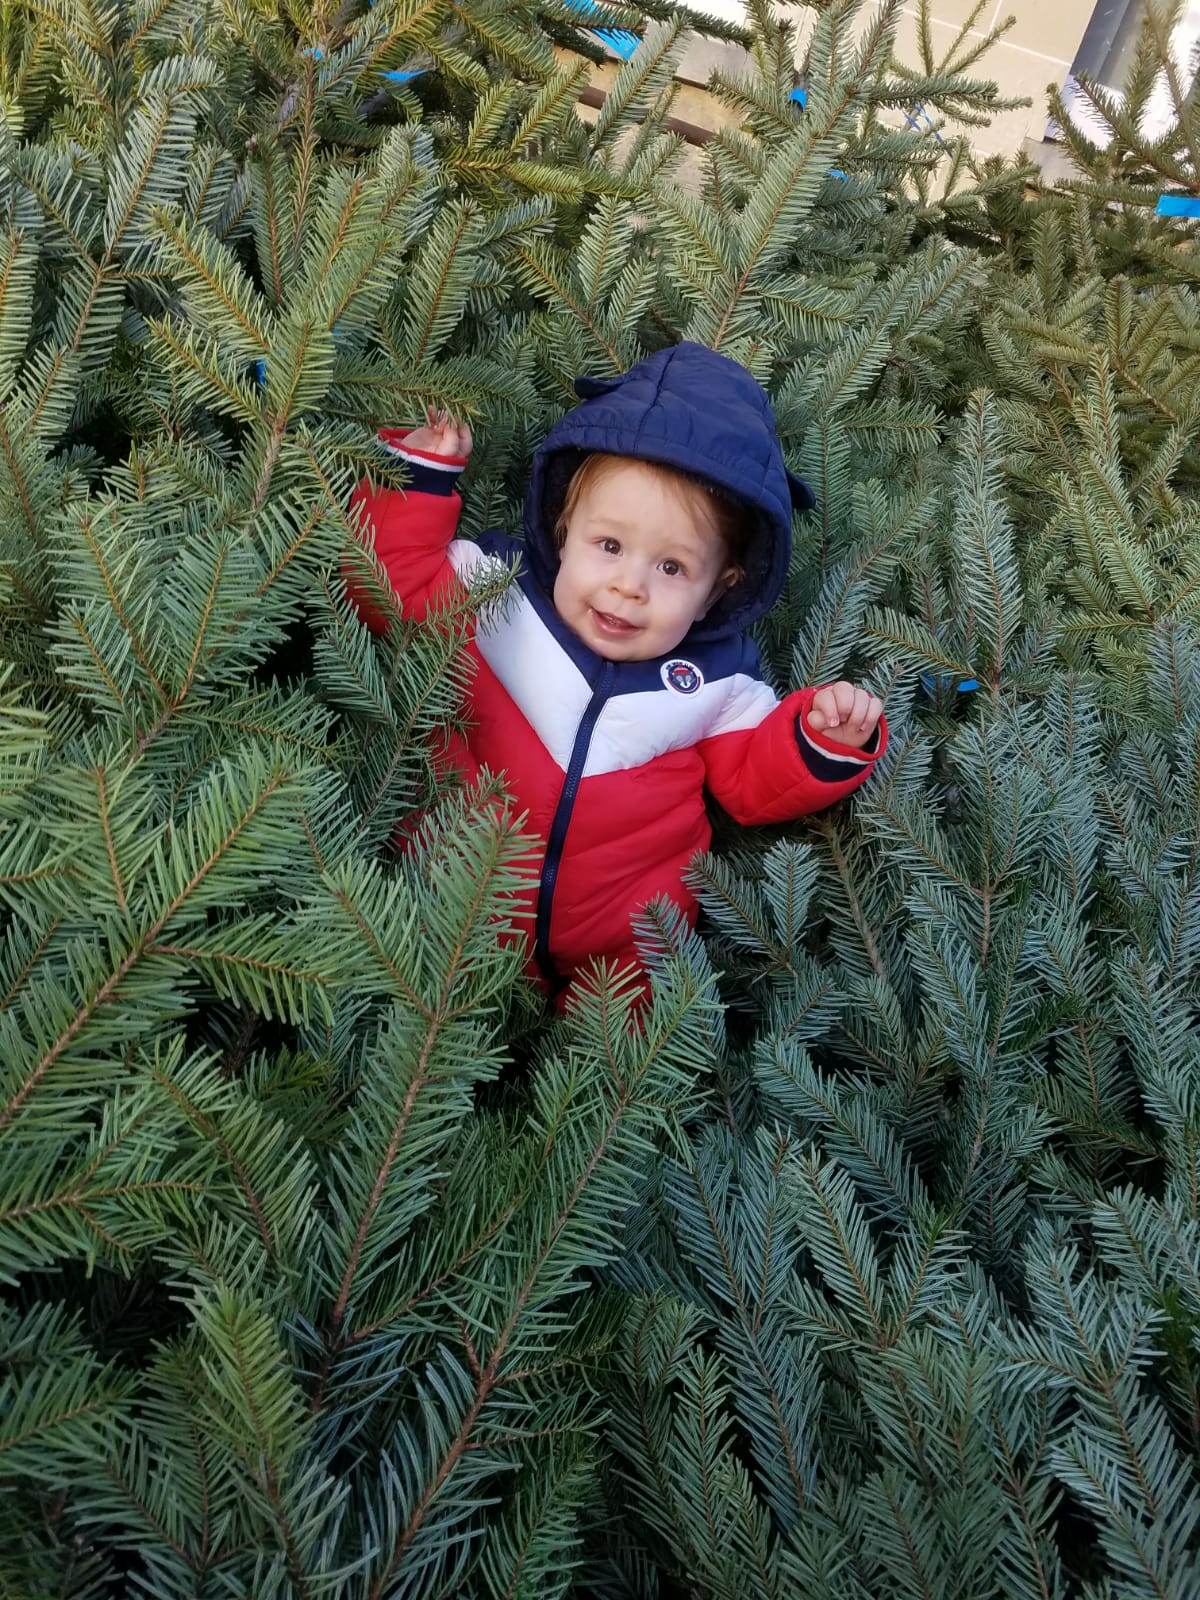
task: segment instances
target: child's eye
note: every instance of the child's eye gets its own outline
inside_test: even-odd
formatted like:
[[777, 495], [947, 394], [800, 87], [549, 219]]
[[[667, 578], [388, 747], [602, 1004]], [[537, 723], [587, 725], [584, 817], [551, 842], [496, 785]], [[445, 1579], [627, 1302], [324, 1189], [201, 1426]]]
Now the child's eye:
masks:
[[661, 565], [661, 569], [665, 575], [670, 576], [681, 575], [683, 571], [681, 564], [677, 561], [672, 559], [667, 559]]
[[620, 554], [621, 547], [619, 541], [613, 538], [606, 538], [601, 541], [601, 546], [605, 554], [616, 555]]

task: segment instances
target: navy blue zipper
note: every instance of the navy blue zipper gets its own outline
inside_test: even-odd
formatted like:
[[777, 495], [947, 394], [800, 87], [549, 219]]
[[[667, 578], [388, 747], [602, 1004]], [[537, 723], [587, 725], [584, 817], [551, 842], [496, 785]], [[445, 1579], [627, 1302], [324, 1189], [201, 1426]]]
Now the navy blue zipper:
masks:
[[574, 805], [596, 723], [609, 696], [615, 670], [611, 662], [603, 661], [589, 702], [579, 724], [550, 830], [537, 901], [535, 932], [535, 956], [544, 976], [551, 981], [556, 975], [550, 953], [550, 932], [553, 900], [559, 868]]

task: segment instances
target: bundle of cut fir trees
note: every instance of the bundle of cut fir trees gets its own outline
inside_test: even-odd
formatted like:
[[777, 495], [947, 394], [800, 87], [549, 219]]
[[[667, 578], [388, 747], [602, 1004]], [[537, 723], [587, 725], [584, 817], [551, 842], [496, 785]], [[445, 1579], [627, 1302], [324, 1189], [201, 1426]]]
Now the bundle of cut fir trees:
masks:
[[[897, 58], [898, 1], [826, 0], [746, 7], [746, 70], [711, 85], [730, 122], [699, 150], [671, 130], [674, 71], [692, 25], [672, 9], [487, 0], [0, 0], [0, 1594], [22, 1600], [588, 1596], [811, 1600], [1193, 1600], [1200, 1591], [1200, 537], [1200, 325], [1195, 224], [1156, 215], [1158, 195], [1200, 193], [1200, 113], [1166, 47], [1179, 5], [1150, 0], [1125, 99], [1092, 88], [1098, 144], [1061, 122], [1078, 180], [1050, 192], [1018, 161], [976, 162], [969, 136], [998, 100], [967, 32], [944, 60]], [[440, 407], [470, 419], [478, 441], [465, 485], [465, 530], [518, 525], [530, 457], [585, 372], [601, 379], [682, 338], [744, 363], [770, 391], [789, 465], [814, 485], [818, 508], [795, 519], [792, 577], [758, 641], [777, 689], [850, 676], [885, 694], [892, 737], [882, 768], [850, 803], [788, 827], [747, 831], [723, 822], [692, 875], [705, 915], [694, 934], [662, 905], [641, 926], [653, 1003], [605, 981], [565, 1015], [545, 1011], [507, 939], [530, 847], [500, 791], [448, 791], [429, 754], [461, 718], [465, 633], [505, 580], [474, 588], [436, 631], [400, 614], [348, 508], [357, 481], [405, 482], [376, 433]], [[589, 122], [576, 109], [598, 47], [591, 27], [641, 38]], [[1176, 121], [1151, 140], [1140, 115], [1164, 71]], [[371, 635], [346, 597], [350, 580], [394, 621]], [[397, 818], [424, 815], [413, 847], [396, 850]]]

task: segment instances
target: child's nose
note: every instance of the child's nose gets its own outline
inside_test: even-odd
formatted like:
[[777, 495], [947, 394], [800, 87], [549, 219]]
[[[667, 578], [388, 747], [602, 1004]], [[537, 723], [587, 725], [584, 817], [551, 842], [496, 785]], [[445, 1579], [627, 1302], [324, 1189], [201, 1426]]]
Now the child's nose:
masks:
[[642, 564], [634, 561], [622, 561], [614, 575], [613, 584], [616, 591], [629, 598], [643, 598], [647, 590], [646, 574]]

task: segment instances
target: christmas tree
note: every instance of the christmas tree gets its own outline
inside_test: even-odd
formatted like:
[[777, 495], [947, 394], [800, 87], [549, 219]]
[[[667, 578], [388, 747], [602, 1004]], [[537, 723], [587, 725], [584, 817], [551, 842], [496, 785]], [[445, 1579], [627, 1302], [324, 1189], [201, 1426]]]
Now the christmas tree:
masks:
[[[748, 8], [748, 71], [711, 86], [738, 116], [690, 164], [669, 118], [686, 20], [670, 8], [398, 0], [338, 8], [14, 0], [0, 7], [0, 760], [0, 1271], [0, 1590], [19, 1596], [397, 1595], [1194, 1596], [1197, 1591], [1197, 988], [1200, 957], [1200, 662], [1194, 630], [1196, 342], [1191, 232], [1143, 205], [1157, 180], [1190, 185], [1188, 104], [1168, 156], [1112, 122], [1122, 155], [1083, 145], [1073, 189], [1029, 195], [1020, 165], [976, 163], [951, 127], [999, 103], [986, 79], [895, 59], [897, 4], [815, 3], [798, 100], [793, 33], [762, 4]], [[681, 337], [723, 349], [769, 387], [789, 461], [818, 491], [761, 648], [780, 688], [855, 672], [888, 696], [887, 764], [850, 807], [770, 832], [723, 828], [693, 877], [707, 917], [699, 935], [661, 904], [640, 925], [652, 1001], [607, 974], [562, 1017], [545, 1017], [511, 938], [529, 846], [497, 775], [447, 792], [430, 753], [461, 718], [465, 628], [505, 593], [494, 575], [428, 628], [403, 616], [349, 507], [357, 481], [405, 482], [375, 432], [439, 406], [471, 417], [479, 439], [465, 491], [468, 528], [517, 524], [530, 453], [585, 372], [602, 377]], [[599, 26], [640, 33], [590, 126], [575, 111]], [[1166, 10], [1153, 6], [1129, 107], [1150, 81]], [[370, 634], [349, 592], [392, 620]]]

